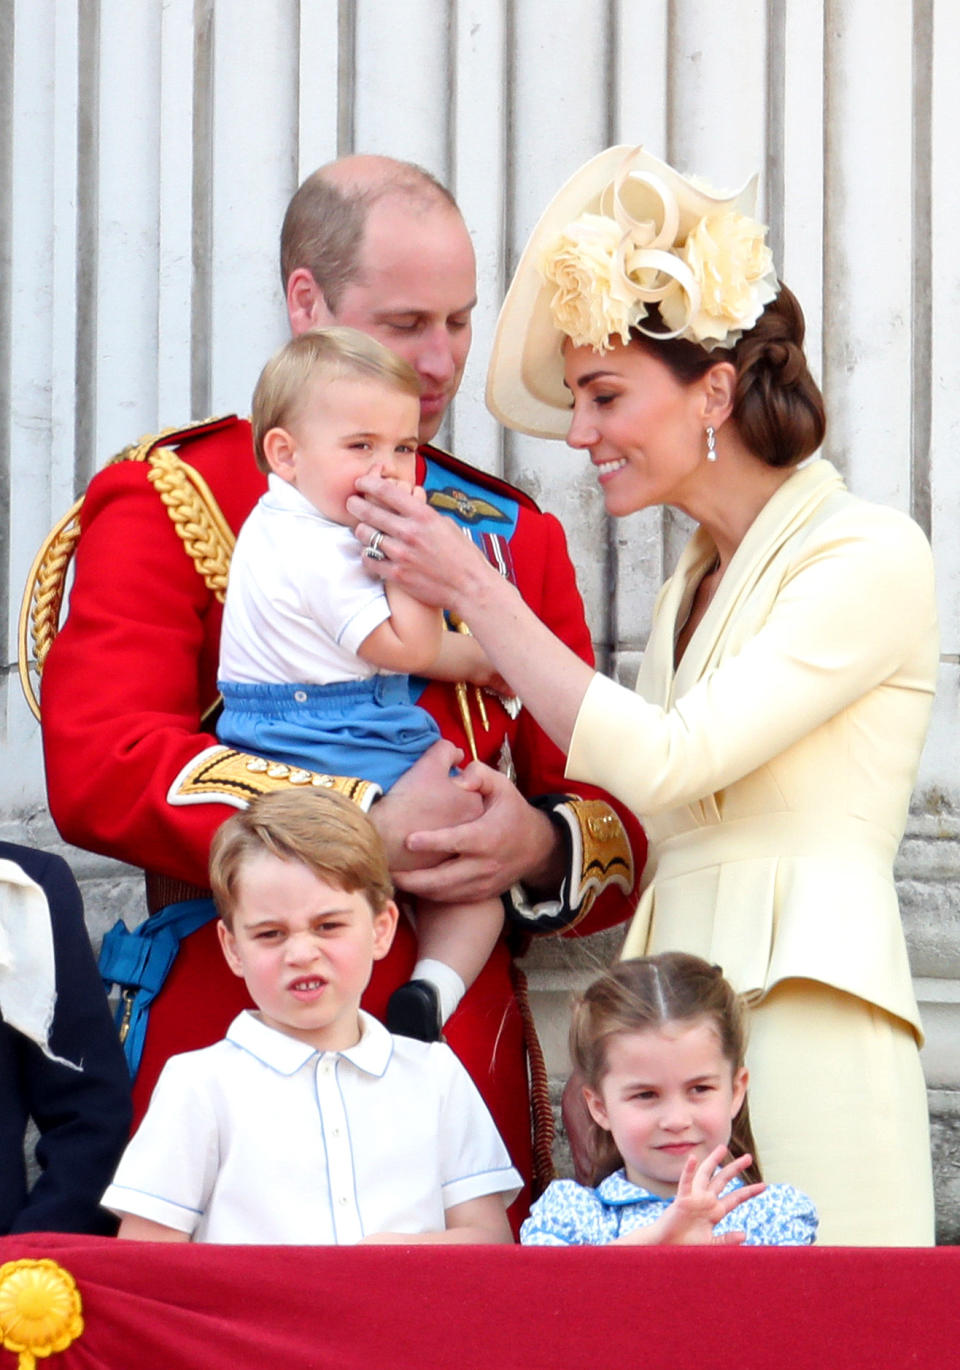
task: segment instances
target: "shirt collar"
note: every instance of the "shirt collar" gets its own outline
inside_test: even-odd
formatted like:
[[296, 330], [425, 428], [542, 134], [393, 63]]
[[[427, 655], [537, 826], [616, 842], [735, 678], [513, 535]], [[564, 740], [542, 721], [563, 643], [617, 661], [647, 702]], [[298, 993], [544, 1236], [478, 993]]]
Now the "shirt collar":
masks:
[[662, 1197], [628, 1180], [623, 1169], [621, 1168], [603, 1179], [597, 1187], [597, 1194], [605, 1204], [616, 1206], [646, 1202], [667, 1202]]
[[391, 1058], [394, 1047], [393, 1037], [378, 1020], [364, 1011], [360, 1010], [361, 1037], [359, 1042], [354, 1046], [338, 1054], [366, 1073], [378, 1077], [384, 1074]]
[[[656, 1194], [641, 1186], [635, 1184], [627, 1179], [623, 1167], [603, 1179], [596, 1188], [597, 1195], [608, 1206], [620, 1206], [643, 1203], [655, 1203], [669, 1204], [672, 1200]], [[738, 1188], [744, 1183], [738, 1175], [721, 1191], [725, 1194], [734, 1188]]]
[[261, 501], [266, 508], [299, 514], [312, 516], [324, 523], [336, 526], [322, 514], [315, 507], [294, 485], [271, 472], [268, 476], [268, 489], [266, 494], [261, 497]]
[[56, 963], [50, 911], [45, 890], [13, 860], [1, 859], [0, 864], [0, 1019], [38, 1045], [49, 1058], [58, 1060], [49, 1047], [49, 1036], [53, 1029], [56, 998]]
[[374, 1018], [363, 1010], [359, 1012], [361, 1035], [357, 1044], [341, 1052], [321, 1053], [310, 1045], [264, 1024], [253, 1010], [245, 1010], [234, 1019], [225, 1035], [228, 1041], [282, 1075], [293, 1075], [307, 1062], [324, 1055], [344, 1058], [363, 1072], [378, 1077], [385, 1072], [393, 1050], [393, 1041], [386, 1029]]

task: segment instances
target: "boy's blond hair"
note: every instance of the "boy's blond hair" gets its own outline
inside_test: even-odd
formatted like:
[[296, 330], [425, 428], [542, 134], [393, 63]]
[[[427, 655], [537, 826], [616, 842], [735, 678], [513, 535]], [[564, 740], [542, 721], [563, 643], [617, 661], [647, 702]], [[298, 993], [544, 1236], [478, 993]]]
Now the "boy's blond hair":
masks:
[[290, 340], [267, 363], [260, 374], [252, 400], [252, 422], [255, 460], [260, 470], [267, 474], [271, 470], [263, 448], [264, 437], [272, 428], [288, 428], [294, 422], [314, 380], [331, 381], [345, 377], [376, 380], [388, 388], [420, 400], [421, 386], [417, 374], [409, 364], [374, 339], [355, 329], [338, 326], [306, 332]]
[[210, 881], [217, 910], [223, 923], [232, 931], [240, 879], [245, 863], [265, 853], [282, 860], [300, 862], [325, 883], [349, 893], [362, 892], [375, 915], [392, 899], [393, 888], [382, 843], [369, 818], [354, 804], [334, 791], [315, 789], [300, 789], [259, 795], [246, 810], [233, 815], [215, 832], [210, 851]]

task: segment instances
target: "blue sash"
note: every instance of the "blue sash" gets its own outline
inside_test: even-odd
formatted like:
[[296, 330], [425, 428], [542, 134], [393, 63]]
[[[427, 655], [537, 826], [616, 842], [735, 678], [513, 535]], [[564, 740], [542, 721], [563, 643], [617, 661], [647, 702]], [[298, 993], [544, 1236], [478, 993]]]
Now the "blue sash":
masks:
[[171, 904], [151, 915], [132, 932], [119, 920], [103, 938], [99, 960], [99, 970], [108, 993], [115, 983], [120, 987], [121, 997], [116, 1019], [131, 1078], [135, 1077], [142, 1054], [150, 1007], [163, 985], [178, 953], [180, 941], [216, 916], [212, 898], [201, 898]]

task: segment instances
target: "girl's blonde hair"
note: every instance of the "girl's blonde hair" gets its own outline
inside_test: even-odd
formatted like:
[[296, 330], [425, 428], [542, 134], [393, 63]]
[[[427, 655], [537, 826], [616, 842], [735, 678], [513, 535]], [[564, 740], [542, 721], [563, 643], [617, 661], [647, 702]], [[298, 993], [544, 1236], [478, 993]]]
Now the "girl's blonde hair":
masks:
[[[706, 1018], [716, 1030], [723, 1055], [734, 1073], [744, 1065], [746, 1042], [746, 1011], [742, 1000], [722, 974], [722, 970], [691, 954], [671, 952], [653, 956], [621, 961], [594, 981], [575, 1003], [570, 1032], [570, 1052], [573, 1063], [591, 1089], [598, 1093], [607, 1070], [607, 1043], [614, 1034], [660, 1029], [667, 1024]], [[611, 1134], [591, 1118], [588, 1145], [593, 1166], [592, 1184], [596, 1184], [624, 1163]], [[762, 1180], [746, 1097], [733, 1121], [729, 1149], [734, 1158], [749, 1153], [754, 1159], [742, 1176], [746, 1183]]]

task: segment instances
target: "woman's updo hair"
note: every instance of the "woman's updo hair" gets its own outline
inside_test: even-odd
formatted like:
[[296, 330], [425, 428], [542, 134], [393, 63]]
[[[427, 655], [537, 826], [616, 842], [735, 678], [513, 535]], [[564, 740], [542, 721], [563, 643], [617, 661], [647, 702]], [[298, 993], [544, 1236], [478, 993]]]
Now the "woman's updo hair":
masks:
[[[782, 282], [777, 297], [767, 305], [756, 324], [731, 348], [708, 351], [695, 342], [681, 339], [658, 339], [633, 330], [634, 341], [667, 366], [677, 380], [687, 385], [698, 379], [719, 362], [728, 361], [736, 368], [737, 378], [732, 417], [742, 441], [759, 458], [772, 467], [791, 467], [816, 450], [823, 441], [826, 423], [822, 394], [810, 373], [802, 346], [805, 332], [803, 313], [793, 293]], [[656, 326], [657, 314], [655, 305], [644, 323]]]

